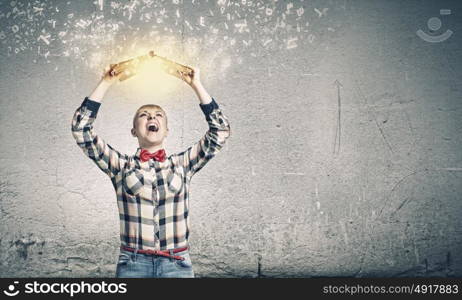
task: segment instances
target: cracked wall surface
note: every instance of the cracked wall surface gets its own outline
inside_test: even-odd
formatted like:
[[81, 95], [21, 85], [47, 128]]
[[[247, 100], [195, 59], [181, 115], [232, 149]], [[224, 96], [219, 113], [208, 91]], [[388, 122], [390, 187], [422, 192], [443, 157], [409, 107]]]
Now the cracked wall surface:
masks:
[[[82, 152], [71, 135], [71, 119], [76, 108], [95, 87], [105, 66], [154, 48], [170, 58], [200, 67], [204, 84], [228, 118], [233, 132], [224, 149], [192, 179], [190, 199], [191, 255], [196, 277], [307, 277], [330, 276], [372, 277], [462, 277], [462, 134], [462, 39], [461, 4], [457, 1], [422, 2], [418, 1], [185, 1], [167, 1], [31, 1], [29, 6], [22, 1], [0, 1], [0, 104], [0, 159], [2, 164], [0, 182], [0, 277], [114, 277], [119, 249], [119, 218], [112, 183]], [[130, 135], [132, 115], [141, 104], [152, 102], [162, 105], [168, 113], [170, 131], [166, 147], [168, 153], [183, 150], [199, 139], [207, 128], [193, 91], [174, 79], [161, 84], [155, 80], [133, 78], [114, 87], [105, 97], [95, 125], [98, 134], [122, 153], [133, 154], [138, 145]], [[418, 28], [436, 36], [450, 29], [454, 34], [442, 43], [425, 42], [416, 33]], [[438, 22], [427, 23], [431, 17], [441, 19], [441, 29], [429, 31]], [[442, 15], [440, 9], [451, 9], [451, 14]]]

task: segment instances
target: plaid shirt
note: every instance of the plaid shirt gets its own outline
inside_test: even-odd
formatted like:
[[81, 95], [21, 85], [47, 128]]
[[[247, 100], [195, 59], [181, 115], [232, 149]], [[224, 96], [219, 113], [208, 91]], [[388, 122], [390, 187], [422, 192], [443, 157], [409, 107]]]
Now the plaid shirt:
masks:
[[77, 143], [86, 155], [95, 162], [97, 166], [109, 176], [116, 192], [120, 221], [120, 237], [122, 245], [139, 249], [162, 250], [168, 250], [187, 246], [190, 226], [189, 221], [189, 188], [191, 177], [205, 165], [223, 146], [230, 133], [230, 129], [228, 121], [213, 98], [210, 104], [200, 106], [210, 127], [204, 136], [196, 143], [183, 152], [170, 155], [163, 163], [151, 159], [143, 163], [139, 157], [141, 149], [137, 149], [135, 155], [130, 156], [120, 153], [100, 138], [92, 127], [101, 104], [91, 100], [87, 97], [76, 111], [72, 121], [72, 133]]

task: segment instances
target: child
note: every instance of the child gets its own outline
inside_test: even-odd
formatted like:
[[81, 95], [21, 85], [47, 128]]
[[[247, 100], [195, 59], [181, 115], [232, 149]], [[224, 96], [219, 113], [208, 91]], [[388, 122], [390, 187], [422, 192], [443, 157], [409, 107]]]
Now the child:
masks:
[[183, 80], [192, 87], [199, 99], [201, 108], [209, 125], [208, 131], [198, 142], [183, 152], [167, 155], [163, 149], [163, 142], [168, 132], [167, 116], [161, 107], [151, 104], [141, 106], [134, 116], [131, 134], [138, 139], [139, 147], [134, 155], [129, 156], [118, 152], [97, 135], [93, 127], [94, 122], [103, 97], [110, 86], [122, 75], [106, 72], [98, 85], [91, 95], [85, 99], [74, 115], [72, 122], [72, 133], [77, 143], [88, 157], [94, 161], [99, 168], [109, 176], [116, 192], [120, 221], [120, 230], [121, 248], [116, 270], [116, 277], [194, 277], [188, 246], [188, 238], [190, 230], [189, 217], [189, 186], [191, 177], [205, 165], [223, 146], [230, 133], [229, 123], [214, 100], [201, 84], [199, 68], [190, 68], [194, 71], [189, 74], [178, 72], [174, 75]]

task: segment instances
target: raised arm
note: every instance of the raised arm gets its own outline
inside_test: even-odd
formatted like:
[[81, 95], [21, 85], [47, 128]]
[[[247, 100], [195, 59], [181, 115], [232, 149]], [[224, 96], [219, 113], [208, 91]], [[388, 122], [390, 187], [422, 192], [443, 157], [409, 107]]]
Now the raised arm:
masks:
[[76, 141], [78, 146], [82, 148], [84, 154], [94, 161], [96, 165], [112, 179], [123, 167], [127, 159], [126, 155], [122, 155], [108, 144], [96, 134], [93, 125], [103, 98], [108, 89], [112, 86], [117, 79], [117, 76], [111, 76], [108, 71], [103, 77], [91, 95], [85, 99], [81, 105], [75, 112], [72, 121], [72, 132], [73, 136]]
[[196, 94], [200, 102], [200, 107], [204, 114], [209, 127], [204, 136], [196, 143], [181, 154], [185, 170], [187, 175], [192, 176], [198, 171], [212, 158], [221, 150], [230, 134], [230, 128], [228, 120], [222, 112], [215, 100], [210, 96], [201, 83], [199, 69], [195, 68], [191, 68], [194, 72], [190, 75], [183, 74], [178, 71], [178, 77], [182, 79], [192, 87]]

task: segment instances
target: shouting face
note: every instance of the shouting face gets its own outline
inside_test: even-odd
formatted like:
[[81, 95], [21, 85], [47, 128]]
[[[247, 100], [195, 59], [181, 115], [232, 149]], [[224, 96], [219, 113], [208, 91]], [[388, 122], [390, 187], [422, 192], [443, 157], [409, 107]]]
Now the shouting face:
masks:
[[139, 146], [146, 149], [151, 150], [159, 148], [162, 148], [162, 144], [164, 139], [167, 135], [168, 130], [167, 123], [167, 119], [165, 111], [159, 106], [155, 105], [144, 105], [138, 109], [134, 117], [133, 123], [132, 134], [133, 136], [138, 138]]

